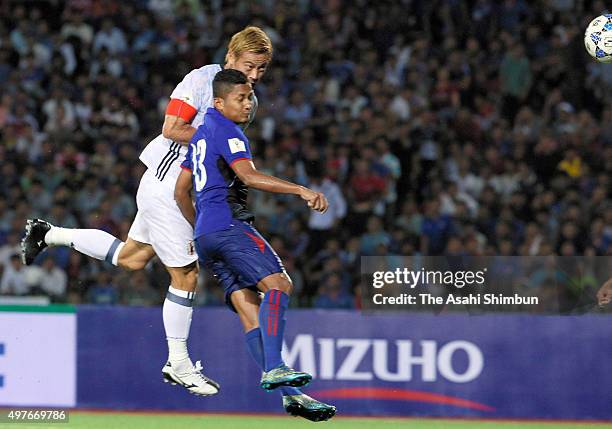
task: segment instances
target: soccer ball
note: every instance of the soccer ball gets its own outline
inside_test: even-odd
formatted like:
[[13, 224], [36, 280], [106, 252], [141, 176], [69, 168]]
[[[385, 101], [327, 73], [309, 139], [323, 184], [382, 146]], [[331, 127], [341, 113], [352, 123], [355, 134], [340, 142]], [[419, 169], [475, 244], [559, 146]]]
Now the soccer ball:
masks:
[[588, 26], [585, 32], [584, 42], [587, 51], [593, 58], [602, 63], [612, 63], [612, 14], [605, 14], [594, 19]]

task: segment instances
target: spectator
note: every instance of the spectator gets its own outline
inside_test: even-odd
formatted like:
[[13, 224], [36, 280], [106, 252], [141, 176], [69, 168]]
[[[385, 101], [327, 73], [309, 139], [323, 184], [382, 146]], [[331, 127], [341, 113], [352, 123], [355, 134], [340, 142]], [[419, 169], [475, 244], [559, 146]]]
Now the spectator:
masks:
[[76, 119], [74, 105], [62, 90], [58, 88], [53, 93], [52, 97], [43, 104], [42, 109], [46, 116], [45, 129], [48, 132], [56, 132], [63, 129], [70, 131], [75, 127]]
[[140, 306], [144, 306], [159, 305], [161, 302], [160, 294], [153, 288], [151, 286], [144, 271], [138, 271], [131, 274], [130, 279], [129, 286], [124, 290], [122, 298], [122, 303], [129, 305]]
[[501, 88], [504, 95], [504, 101], [502, 113], [504, 117], [513, 122], [515, 116], [519, 109], [521, 104], [527, 96], [532, 84], [532, 73], [530, 67], [529, 59], [526, 57], [523, 45], [517, 43], [511, 49], [504, 58], [500, 68]]
[[14, 254], [19, 254], [21, 250], [19, 236], [16, 232], [12, 231], [7, 234], [6, 241], [0, 248], [0, 266], [6, 266], [10, 264], [11, 258]]
[[314, 307], [324, 309], [350, 309], [354, 307], [354, 301], [350, 294], [342, 291], [340, 275], [336, 274], [332, 274], [325, 278], [325, 281], [320, 288], [320, 291], [314, 302]]
[[14, 254], [10, 256], [9, 264], [5, 266], [2, 274], [2, 278], [0, 282], [0, 292], [4, 295], [25, 295], [30, 291], [30, 286], [27, 280], [27, 268], [25, 268], [21, 262], [20, 254]]
[[44, 190], [41, 180], [35, 179], [32, 183], [30, 188], [28, 192], [28, 202], [32, 210], [33, 210], [37, 213], [44, 213], [49, 211], [52, 205], [52, 198], [50, 194]]
[[56, 266], [53, 257], [47, 257], [42, 264], [42, 277], [39, 285], [42, 291], [54, 299], [54, 301], [60, 301], [66, 296], [67, 282], [67, 275], [61, 268]]
[[88, 302], [95, 304], [108, 305], [117, 304], [119, 301], [119, 294], [117, 286], [113, 282], [109, 273], [103, 271], [98, 274], [95, 283], [90, 287], [87, 293]]
[[564, 159], [559, 163], [558, 168], [572, 178], [578, 178], [582, 176], [584, 168], [583, 166], [583, 162], [577, 152], [573, 149], [569, 149], [565, 154]]
[[361, 253], [364, 255], [373, 255], [376, 248], [380, 245], [388, 246], [391, 241], [391, 237], [383, 228], [383, 223], [381, 218], [373, 216], [368, 219], [367, 226], [367, 231], [361, 238]]
[[104, 191], [98, 187], [97, 179], [94, 175], [86, 177], [83, 188], [77, 194], [75, 200], [76, 205], [82, 216], [85, 215], [99, 207], [104, 196]]
[[352, 208], [354, 212], [354, 218], [353, 225], [358, 232], [363, 231], [363, 224], [366, 220], [375, 210], [382, 201], [387, 184], [384, 178], [374, 173], [366, 160], [359, 159], [355, 161], [355, 170], [350, 179], [350, 195], [353, 203]]
[[379, 158], [378, 162], [385, 168], [387, 175], [387, 185], [385, 197], [384, 199], [386, 204], [391, 205], [395, 205], [397, 198], [397, 182], [400, 178], [402, 173], [401, 168], [401, 163], [398, 157], [391, 152], [389, 144], [386, 138], [382, 137], [377, 138], [375, 143], [377, 152], [379, 154]]
[[107, 18], [103, 20], [101, 28], [96, 34], [93, 41], [93, 53], [98, 54], [102, 49], [106, 49], [111, 54], [122, 54], [126, 52], [127, 48], [127, 44], [125, 36], [122, 30], [113, 24], [112, 20]]
[[346, 215], [347, 208], [345, 199], [339, 186], [332, 180], [323, 176], [321, 171], [316, 171], [310, 177], [310, 181], [309, 188], [317, 192], [322, 192], [326, 197], [329, 203], [329, 209], [324, 213], [320, 213], [312, 211], [309, 218], [308, 225], [311, 231], [316, 231], [322, 234], [329, 237], [331, 232], [337, 227], [339, 223]]
[[61, 26], [61, 36], [66, 40], [71, 37], [75, 37], [80, 40], [81, 44], [88, 45], [92, 43], [94, 35], [92, 26], [85, 22], [84, 16], [78, 13], [70, 13], [67, 18], [67, 21]]
[[426, 255], [436, 255], [441, 254], [446, 246], [446, 243], [453, 230], [452, 223], [452, 218], [448, 215], [442, 214], [440, 210], [440, 203], [438, 199], [431, 199], [426, 204], [425, 215], [422, 223], [421, 240], [421, 252]]
[[291, 123], [298, 129], [303, 128], [312, 116], [312, 105], [306, 101], [304, 95], [301, 91], [294, 91], [289, 98], [289, 103], [285, 110], [284, 119], [285, 120]]

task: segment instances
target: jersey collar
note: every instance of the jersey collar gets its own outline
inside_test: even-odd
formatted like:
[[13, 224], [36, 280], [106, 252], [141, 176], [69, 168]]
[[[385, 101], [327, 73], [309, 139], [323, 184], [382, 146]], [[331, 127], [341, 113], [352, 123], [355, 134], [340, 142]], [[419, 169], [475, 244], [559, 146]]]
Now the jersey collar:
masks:
[[234, 123], [234, 122], [227, 118], [222, 114], [215, 108], [210, 106], [207, 110], [207, 114], [211, 115], [213, 117], [217, 120], [225, 123], [232, 126], [238, 125]]

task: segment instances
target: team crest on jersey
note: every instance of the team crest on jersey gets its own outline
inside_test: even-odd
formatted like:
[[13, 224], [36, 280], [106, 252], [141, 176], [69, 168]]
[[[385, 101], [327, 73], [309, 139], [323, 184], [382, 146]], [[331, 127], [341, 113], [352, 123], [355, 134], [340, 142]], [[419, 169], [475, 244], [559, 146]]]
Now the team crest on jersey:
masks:
[[246, 150], [245, 143], [241, 140], [237, 138], [230, 138], [232, 139], [228, 139], [228, 143], [230, 150], [232, 154], [239, 152], [246, 152]]
[[187, 252], [189, 256], [193, 256], [195, 253], [195, 247], [194, 242], [195, 241], [191, 240], [187, 243]]

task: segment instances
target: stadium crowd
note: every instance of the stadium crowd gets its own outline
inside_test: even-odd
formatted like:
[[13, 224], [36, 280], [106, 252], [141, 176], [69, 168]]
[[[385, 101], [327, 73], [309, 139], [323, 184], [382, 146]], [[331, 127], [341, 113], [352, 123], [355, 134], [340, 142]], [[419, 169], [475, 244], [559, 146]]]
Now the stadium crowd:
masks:
[[[326, 308], [359, 307], [360, 255], [610, 255], [612, 251], [612, 67], [590, 61], [582, 44], [583, 30], [591, 19], [605, 11], [604, 1], [543, 0], [535, 2], [516, 0], [293, 1], [69, 0], [65, 1], [5, 1], [0, 7], [0, 264], [2, 268], [0, 295], [48, 294], [57, 302], [142, 305], [160, 305], [169, 281], [159, 262], [131, 274], [64, 248], [52, 248], [36, 267], [23, 267], [17, 255], [25, 218], [40, 217], [62, 226], [100, 228], [125, 239], [136, 209], [134, 194], [145, 166], [137, 160], [141, 149], [160, 132], [168, 96], [187, 71], [209, 63], [222, 63], [229, 37], [247, 25], [261, 26], [274, 41], [274, 59], [257, 92], [260, 110], [248, 131], [260, 170], [324, 191], [332, 207], [323, 215], [312, 213], [297, 199], [252, 192], [250, 199], [258, 228], [281, 256], [296, 287], [299, 305]], [[222, 305], [222, 290], [205, 273], [197, 300], [202, 305]]]

